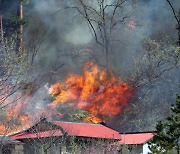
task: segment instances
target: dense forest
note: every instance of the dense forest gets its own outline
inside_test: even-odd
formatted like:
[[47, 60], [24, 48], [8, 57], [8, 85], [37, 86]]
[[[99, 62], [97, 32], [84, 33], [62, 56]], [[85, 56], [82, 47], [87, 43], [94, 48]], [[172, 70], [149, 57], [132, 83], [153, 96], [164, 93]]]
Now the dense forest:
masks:
[[0, 134], [16, 132], [29, 126], [36, 120], [42, 116], [55, 120], [71, 121], [96, 123], [105, 122], [107, 126], [122, 132], [152, 131], [156, 130], [156, 124], [158, 120], [163, 120], [172, 113], [170, 106], [176, 102], [176, 94], [179, 94], [179, 75], [180, 31], [180, 2], [177, 0], [172, 1], [168, 0], [54, 0], [0, 0], [0, 114]]

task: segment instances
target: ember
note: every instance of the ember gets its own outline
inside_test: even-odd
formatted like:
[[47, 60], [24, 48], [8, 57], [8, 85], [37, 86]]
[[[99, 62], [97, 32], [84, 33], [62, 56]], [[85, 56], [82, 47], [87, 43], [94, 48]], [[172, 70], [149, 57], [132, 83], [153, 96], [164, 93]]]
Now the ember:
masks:
[[136, 25], [135, 21], [131, 20], [128, 25], [128, 26], [130, 29], [134, 29]]

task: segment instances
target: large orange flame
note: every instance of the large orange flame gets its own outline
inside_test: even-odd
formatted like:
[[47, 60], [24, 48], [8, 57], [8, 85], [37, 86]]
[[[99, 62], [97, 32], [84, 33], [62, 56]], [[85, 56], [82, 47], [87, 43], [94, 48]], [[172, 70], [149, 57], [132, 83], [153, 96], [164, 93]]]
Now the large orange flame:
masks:
[[53, 84], [50, 92], [54, 97], [54, 101], [49, 105], [54, 107], [61, 103], [68, 103], [71, 105], [76, 106], [81, 109], [88, 111], [90, 113], [90, 117], [86, 117], [85, 121], [90, 121], [95, 123], [99, 123], [100, 121], [105, 120], [107, 116], [117, 115], [122, 112], [123, 108], [128, 107], [128, 102], [133, 96], [133, 87], [122, 81], [117, 77], [112, 74], [108, 69], [101, 71], [97, 65], [93, 64], [93, 62], [87, 62], [84, 68], [84, 73], [82, 76], [73, 74], [70, 74], [68, 78], [63, 81], [65, 82]]
[[[133, 87], [112, 74], [109, 69], [101, 70], [92, 62], [88, 62], [85, 66], [83, 75], [70, 74], [63, 82], [52, 85], [49, 92], [53, 96], [54, 100], [50, 103], [39, 110], [36, 115], [34, 111], [26, 113], [28, 106], [32, 106], [32, 99], [31, 93], [25, 92], [20, 92], [11, 98], [11, 97], [6, 100], [5, 104], [7, 104], [6, 112], [6, 120], [9, 121], [9, 126], [5, 120], [4, 124], [0, 122], [0, 134], [10, 134], [18, 132], [29, 127], [34, 119], [34, 117], [38, 117], [43, 115], [49, 118], [59, 117], [59, 119], [63, 118], [63, 114], [56, 111], [56, 107], [60, 104], [67, 103], [67, 105], [74, 106], [86, 111], [89, 112], [89, 116], [83, 120], [87, 122], [99, 123], [105, 120], [109, 116], [120, 114], [128, 105], [129, 101], [133, 98]], [[15, 125], [11, 123], [12, 119], [17, 119], [19, 124], [20, 125]], [[8, 130], [7, 127], [12, 127]]]

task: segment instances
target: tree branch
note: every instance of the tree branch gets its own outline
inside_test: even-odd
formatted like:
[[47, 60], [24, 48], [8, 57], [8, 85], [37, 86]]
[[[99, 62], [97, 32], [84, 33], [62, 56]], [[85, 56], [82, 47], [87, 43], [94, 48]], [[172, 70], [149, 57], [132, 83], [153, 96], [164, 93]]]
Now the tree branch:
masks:
[[180, 22], [175, 12], [174, 8], [169, 0], [166, 0], [171, 8], [174, 16], [178, 24], [179, 26], [180, 24]]

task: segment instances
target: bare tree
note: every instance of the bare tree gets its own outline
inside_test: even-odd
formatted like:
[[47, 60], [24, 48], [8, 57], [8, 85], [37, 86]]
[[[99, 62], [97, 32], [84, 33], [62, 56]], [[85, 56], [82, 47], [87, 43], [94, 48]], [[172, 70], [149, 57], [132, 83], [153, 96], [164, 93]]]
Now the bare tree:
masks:
[[166, 0], [169, 5], [171, 9], [175, 19], [177, 23], [178, 37], [178, 43], [177, 41], [178, 45], [179, 47], [180, 45], [180, 7], [178, 11], [176, 11], [174, 5], [173, 7], [173, 2], [169, 1], [171, 0]]
[[6, 106], [7, 104], [5, 103], [8, 97], [9, 97], [14, 94], [17, 90], [19, 90], [22, 85], [27, 78], [28, 62], [26, 59], [26, 53], [24, 53], [19, 56], [16, 53], [16, 38], [12, 37], [12, 38], [7, 39], [3, 42], [5, 43], [0, 43], [0, 104], [1, 108]]
[[43, 27], [42, 23], [37, 23], [37, 25], [32, 27], [31, 28], [29, 33], [28, 31], [28, 36], [30, 37], [25, 39], [24, 44], [26, 44], [24, 48], [26, 48], [27, 52], [27, 55], [30, 60], [31, 65], [33, 65], [35, 59], [40, 49], [42, 44], [43, 44], [45, 39], [46, 39], [46, 35], [48, 31], [48, 28], [44, 29], [41, 27]]
[[66, 6], [67, 8], [76, 9], [78, 12], [85, 20], [88, 24], [90, 29], [91, 30], [97, 44], [101, 46], [105, 55], [106, 59], [106, 66], [108, 66], [109, 60], [109, 51], [110, 53], [112, 43], [114, 39], [116, 33], [118, 33], [119, 29], [125, 25], [126, 25], [130, 18], [132, 14], [133, 7], [133, 3], [132, 1], [124, 0], [117, 0], [113, 1], [105, 0], [76, 0]]
[[[143, 43], [143, 48], [142, 53], [139, 57], [139, 59], [135, 60], [134, 70], [133, 77], [136, 86], [140, 87], [141, 86], [147, 85], [148, 83], [152, 83], [157, 80], [165, 73], [173, 69], [174, 68], [179, 67], [179, 63], [177, 55], [178, 55], [178, 52], [176, 48], [172, 43], [171, 45], [170, 39], [167, 35], [163, 37], [167, 39], [162, 41], [162, 42], [150, 39], [146, 39]], [[169, 42], [169, 44], [166, 44], [166, 42]]]
[[[59, 153], [59, 151], [61, 151], [64, 146], [65, 148], [66, 132], [59, 126], [55, 125], [47, 120], [46, 118], [42, 117], [39, 122], [36, 122], [35, 125], [34, 125], [27, 130], [24, 131], [27, 132], [31, 133], [33, 137], [29, 139], [27, 135], [27, 139], [23, 140], [23, 141], [25, 144], [25, 151], [27, 151], [27, 153], [39, 153], [43, 154], [52, 153]], [[62, 134], [62, 136], [58, 136], [57, 134]]]
[[[134, 65], [130, 82], [137, 88], [137, 96], [134, 102], [131, 106], [131, 114], [123, 114], [121, 117], [122, 119], [120, 123], [125, 129], [126, 127], [131, 128], [127, 131], [132, 131], [137, 130], [142, 131], [147, 130], [147, 131], [155, 129], [155, 124], [156, 126], [157, 119], [163, 119], [165, 115], [169, 114], [170, 110], [169, 109], [170, 107], [169, 100], [173, 99], [173, 95], [177, 94], [179, 84], [177, 80], [176, 74], [178, 71], [180, 65], [179, 60], [179, 42], [178, 47], [174, 44], [175, 40], [172, 36], [167, 36], [169, 35], [159, 32], [161, 33], [153, 34], [156, 36], [143, 40], [142, 45], [142, 49], [138, 57], [134, 57]], [[178, 26], [179, 27], [179, 18], [178, 11], [176, 11], [172, 1], [167, 0], [168, 3], [172, 11]], [[129, 127], [126, 125], [126, 121], [130, 121]], [[177, 32], [179, 33], [179, 28]]]
[[[128, 115], [125, 109], [124, 114], [120, 115], [121, 119], [119, 123], [122, 131], [128, 127], [130, 129], [127, 131], [147, 131], [155, 129], [155, 124], [156, 126], [157, 119], [161, 119], [170, 112], [169, 107], [170, 109], [169, 99], [174, 99], [170, 96], [174, 96], [177, 91], [179, 84], [176, 77], [177, 70], [180, 66], [178, 58], [178, 50], [172, 38], [168, 36], [163, 34], [161, 39], [157, 40], [153, 39], [147, 39], [142, 42], [142, 49], [141, 53], [138, 58], [134, 56], [134, 65], [130, 82], [136, 87], [136, 97], [131, 105], [131, 111]], [[130, 124], [126, 125], [126, 123], [128, 120]], [[157, 35], [160, 37], [160, 34]], [[161, 111], [159, 110], [161, 107]]]

